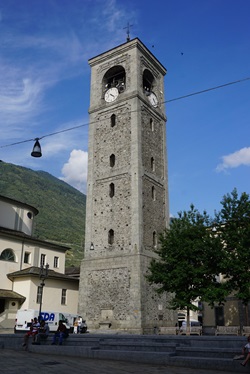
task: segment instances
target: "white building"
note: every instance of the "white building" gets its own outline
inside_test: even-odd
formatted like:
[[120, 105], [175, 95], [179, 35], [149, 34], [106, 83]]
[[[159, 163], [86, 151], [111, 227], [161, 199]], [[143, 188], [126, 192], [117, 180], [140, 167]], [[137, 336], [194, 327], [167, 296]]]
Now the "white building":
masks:
[[41, 288], [40, 270], [41, 266], [49, 265], [48, 276], [45, 280], [45, 285], [43, 289], [42, 306], [42, 310], [50, 310], [76, 314], [78, 302], [78, 278], [69, 275], [65, 275], [65, 256], [66, 252], [69, 248], [34, 238], [32, 235], [34, 218], [38, 213], [37, 209], [29, 205], [0, 195], [0, 328], [10, 328], [14, 327], [17, 309], [34, 309], [39, 310], [41, 297]]

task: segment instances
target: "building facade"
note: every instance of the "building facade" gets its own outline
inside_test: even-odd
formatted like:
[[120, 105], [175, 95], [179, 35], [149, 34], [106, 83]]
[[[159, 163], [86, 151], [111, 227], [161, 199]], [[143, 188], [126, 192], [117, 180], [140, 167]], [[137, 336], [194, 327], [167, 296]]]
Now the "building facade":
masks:
[[0, 328], [14, 328], [17, 309], [32, 309], [39, 310], [40, 305], [41, 289], [40, 269], [42, 265], [49, 265], [48, 275], [43, 292], [42, 305], [43, 309], [77, 314], [79, 280], [75, 277], [65, 275], [65, 254], [68, 248], [45, 241], [36, 239], [32, 236], [34, 219], [38, 213], [37, 209], [27, 204], [2, 196], [0, 196]]
[[85, 245], [85, 256], [82, 262], [79, 295], [79, 309], [81, 314], [85, 316], [89, 327], [96, 329], [104, 327], [136, 333], [152, 332], [155, 327], [163, 325], [173, 325], [176, 321], [176, 315], [167, 308], [168, 303], [167, 296], [158, 297], [145, 278], [150, 261], [155, 257], [154, 249], [158, 246], [158, 235], [166, 226], [169, 219], [165, 124], [166, 120], [164, 101], [164, 77], [166, 70], [163, 66], [137, 37], [88, 61], [91, 67], [91, 84], [89, 117], [88, 179]]

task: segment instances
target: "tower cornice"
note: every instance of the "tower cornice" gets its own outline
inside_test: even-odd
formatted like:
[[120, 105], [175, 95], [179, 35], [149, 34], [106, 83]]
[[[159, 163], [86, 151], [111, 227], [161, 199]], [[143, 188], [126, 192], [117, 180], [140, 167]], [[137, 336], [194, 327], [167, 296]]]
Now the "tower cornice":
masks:
[[165, 75], [167, 72], [167, 70], [151, 52], [141, 41], [139, 38], [135, 38], [127, 42], [122, 44], [111, 49], [92, 58], [88, 60], [90, 66], [92, 67], [103, 62], [107, 60], [108, 55], [110, 60], [111, 59], [121, 55], [122, 54], [126, 53], [130, 50], [134, 48], [136, 48], [141, 51], [142, 54], [146, 57], [148, 61], [152, 62], [158, 68], [162, 75]]

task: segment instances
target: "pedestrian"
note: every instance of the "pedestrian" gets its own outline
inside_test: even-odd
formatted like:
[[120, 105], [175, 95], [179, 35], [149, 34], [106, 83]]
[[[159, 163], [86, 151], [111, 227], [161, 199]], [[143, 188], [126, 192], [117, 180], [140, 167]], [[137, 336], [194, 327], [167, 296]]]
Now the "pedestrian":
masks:
[[58, 337], [59, 339], [59, 345], [62, 345], [64, 339], [68, 337], [68, 334], [66, 326], [64, 325], [62, 320], [60, 320], [59, 323], [58, 328], [54, 335], [53, 340], [51, 344], [54, 345], [56, 344], [57, 340]]
[[41, 320], [40, 325], [40, 327], [38, 333], [35, 337], [35, 342], [31, 343], [34, 344], [39, 345], [41, 344], [41, 340], [46, 340], [49, 335], [49, 327], [47, 323], [43, 320]]
[[31, 322], [30, 331], [27, 332], [24, 336], [24, 340], [22, 346], [25, 347], [27, 345], [29, 337], [31, 337], [33, 338], [33, 342], [35, 342], [35, 338], [38, 333], [38, 328], [39, 330], [40, 325], [37, 318], [35, 317], [33, 321]]
[[246, 345], [242, 348], [242, 354], [245, 354], [243, 355], [247, 354], [245, 360], [242, 362], [241, 363], [242, 366], [246, 366], [247, 363], [250, 359], [250, 336], [248, 336], [247, 341], [248, 341]]
[[73, 327], [74, 325], [73, 333], [76, 334], [78, 333], [78, 321], [76, 318], [74, 321]]

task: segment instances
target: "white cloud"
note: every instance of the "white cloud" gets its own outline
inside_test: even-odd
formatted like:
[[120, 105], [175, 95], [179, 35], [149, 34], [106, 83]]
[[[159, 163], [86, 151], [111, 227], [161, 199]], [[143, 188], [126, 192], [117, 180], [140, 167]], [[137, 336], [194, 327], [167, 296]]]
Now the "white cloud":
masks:
[[84, 193], [86, 193], [87, 173], [88, 153], [84, 151], [80, 150], [73, 150], [70, 155], [70, 157], [67, 163], [65, 163], [62, 169], [62, 173], [64, 176], [60, 178], [62, 180]]
[[244, 147], [238, 151], [222, 157], [222, 163], [219, 164], [216, 169], [217, 172], [225, 171], [226, 169], [239, 167], [240, 165], [250, 166], [250, 147]]

